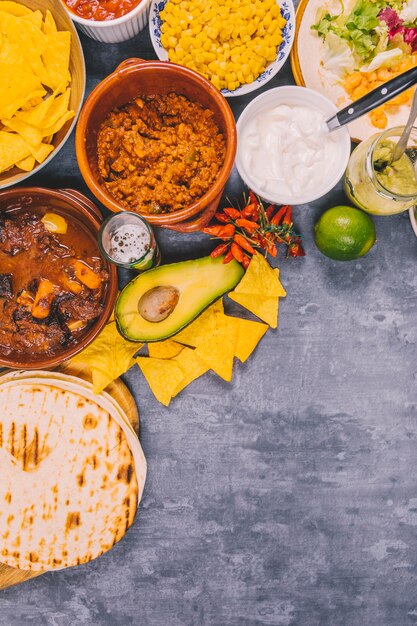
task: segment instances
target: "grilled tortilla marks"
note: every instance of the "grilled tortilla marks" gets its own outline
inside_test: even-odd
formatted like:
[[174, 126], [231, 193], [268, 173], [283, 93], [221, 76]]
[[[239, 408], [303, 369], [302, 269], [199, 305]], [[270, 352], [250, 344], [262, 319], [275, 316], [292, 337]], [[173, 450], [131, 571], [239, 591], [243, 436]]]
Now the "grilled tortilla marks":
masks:
[[84, 563], [104, 553], [122, 538], [133, 522], [146, 475], [146, 463], [137, 438], [122, 411], [86, 390], [86, 386], [48, 378], [37, 382], [26, 373], [20, 372], [0, 377], [0, 517], [0, 561], [10, 566], [24, 570], [42, 571], [62, 568]]

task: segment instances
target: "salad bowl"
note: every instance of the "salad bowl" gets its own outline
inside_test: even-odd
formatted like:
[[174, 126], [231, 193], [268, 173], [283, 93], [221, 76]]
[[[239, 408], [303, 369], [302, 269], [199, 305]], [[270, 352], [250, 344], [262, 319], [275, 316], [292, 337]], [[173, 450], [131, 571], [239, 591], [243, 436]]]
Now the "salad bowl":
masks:
[[[341, 108], [417, 64], [417, 3], [413, 0], [405, 0], [400, 10], [395, 0], [385, 0], [375, 3], [364, 0], [348, 0], [344, 5], [335, 1], [324, 3], [319, 0], [301, 0], [296, 13], [296, 36], [291, 55], [291, 64], [296, 83], [319, 92]], [[361, 141], [386, 128], [405, 125], [410, 109], [411, 93], [407, 92], [379, 109], [349, 125], [349, 130], [354, 141]]]

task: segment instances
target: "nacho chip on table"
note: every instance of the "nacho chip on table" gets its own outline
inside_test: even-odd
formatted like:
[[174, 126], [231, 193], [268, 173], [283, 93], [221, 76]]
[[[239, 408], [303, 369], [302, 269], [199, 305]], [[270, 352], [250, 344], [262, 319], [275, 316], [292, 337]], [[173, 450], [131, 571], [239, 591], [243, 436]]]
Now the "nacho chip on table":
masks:
[[206, 309], [193, 321], [173, 337], [176, 342], [195, 347], [198, 345], [199, 341], [212, 331], [215, 327], [216, 323], [214, 314], [219, 313], [223, 313], [223, 303], [221, 298]]
[[246, 361], [252, 353], [268, 329], [268, 325], [262, 323], [231, 316], [227, 316], [230, 324], [234, 324], [237, 330], [237, 338], [235, 350], [235, 355], [242, 363]]
[[133, 357], [144, 345], [134, 342], [130, 342], [121, 336], [116, 327], [116, 323], [113, 321], [106, 325], [102, 331], [94, 341], [72, 359], [72, 362], [85, 364], [90, 368], [92, 375], [94, 389], [95, 393], [99, 393], [111, 382], [126, 372], [133, 366], [135, 362]]
[[270, 266], [268, 262], [261, 254], [257, 253], [253, 257], [245, 274], [240, 282], [234, 290], [229, 293], [229, 297], [246, 308], [273, 328], [276, 328], [278, 324], [278, 303], [280, 297], [285, 297], [286, 293], [279, 279], [279, 270], [275, 270]]
[[170, 339], [166, 339], [168, 340], [157, 342], [150, 342], [148, 345], [148, 349], [149, 357], [166, 359], [170, 359], [176, 357], [184, 348], [184, 346]]
[[174, 397], [187, 386], [192, 382], [208, 371], [209, 367], [205, 363], [198, 355], [195, 349], [185, 347], [178, 356], [173, 359], [183, 372], [183, 377], [182, 379], [172, 393], [172, 397]]
[[137, 357], [136, 361], [151, 389], [156, 398], [165, 406], [168, 406], [172, 397], [174, 392], [181, 382], [183, 378], [183, 372], [179, 365], [172, 359], [163, 359], [148, 357]]

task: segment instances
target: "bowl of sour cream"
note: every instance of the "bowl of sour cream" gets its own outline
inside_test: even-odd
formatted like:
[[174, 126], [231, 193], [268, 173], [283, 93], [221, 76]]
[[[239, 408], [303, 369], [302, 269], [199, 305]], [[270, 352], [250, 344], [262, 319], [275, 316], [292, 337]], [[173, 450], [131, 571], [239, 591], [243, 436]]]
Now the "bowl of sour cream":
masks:
[[346, 126], [330, 133], [325, 121], [337, 113], [337, 109], [332, 102], [317, 92], [304, 87], [282, 86], [268, 91], [257, 97], [244, 109], [237, 122], [238, 142], [236, 161], [236, 166], [243, 181], [257, 194], [265, 200], [274, 204], [303, 204], [311, 202], [323, 196], [337, 184], [345, 172], [349, 159], [351, 147], [350, 136]]

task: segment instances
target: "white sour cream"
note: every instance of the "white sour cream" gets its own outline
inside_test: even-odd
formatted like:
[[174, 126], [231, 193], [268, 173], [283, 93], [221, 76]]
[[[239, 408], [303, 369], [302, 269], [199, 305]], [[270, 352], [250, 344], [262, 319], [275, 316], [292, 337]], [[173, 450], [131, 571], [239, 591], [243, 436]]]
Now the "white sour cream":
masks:
[[261, 111], [250, 120], [242, 130], [239, 140], [239, 152], [243, 167], [254, 183], [267, 197], [285, 197], [289, 203], [297, 203], [297, 199], [304, 197], [318, 189], [325, 187], [327, 181], [334, 176], [334, 169], [339, 162], [340, 142], [335, 134], [328, 132], [325, 121], [328, 117], [316, 109], [309, 106], [281, 104]]

